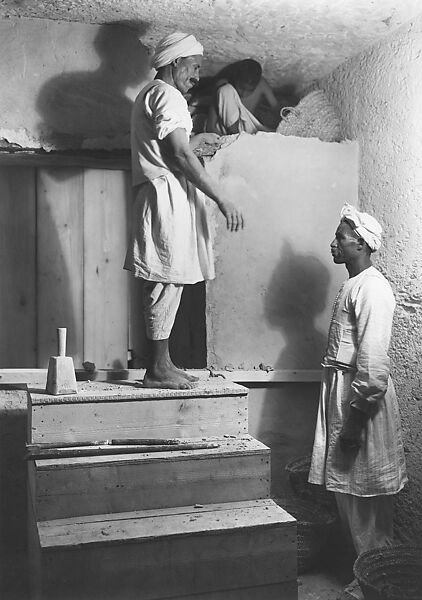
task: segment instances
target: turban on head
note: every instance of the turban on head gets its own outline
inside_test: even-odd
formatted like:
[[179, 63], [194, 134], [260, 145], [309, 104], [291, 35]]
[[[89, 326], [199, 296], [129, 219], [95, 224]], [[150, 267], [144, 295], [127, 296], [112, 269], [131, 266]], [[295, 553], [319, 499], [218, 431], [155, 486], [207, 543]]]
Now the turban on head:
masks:
[[203, 47], [193, 35], [180, 32], [174, 32], [161, 39], [156, 48], [152, 61], [152, 67], [158, 69], [170, 64], [174, 59], [196, 55], [203, 55]]
[[381, 239], [382, 227], [374, 217], [364, 212], [357, 211], [356, 208], [351, 205], [346, 203], [343, 207], [340, 214], [342, 220], [346, 220], [354, 230], [368, 245], [372, 251], [378, 250], [381, 245]]

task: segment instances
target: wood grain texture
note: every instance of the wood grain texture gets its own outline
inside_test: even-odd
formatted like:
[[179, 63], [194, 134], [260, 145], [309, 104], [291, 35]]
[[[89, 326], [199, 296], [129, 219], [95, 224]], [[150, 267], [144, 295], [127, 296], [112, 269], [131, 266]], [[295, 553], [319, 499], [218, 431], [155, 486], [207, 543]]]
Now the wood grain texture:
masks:
[[187, 389], [161, 389], [144, 387], [141, 381], [133, 380], [111, 380], [107, 382], [103, 381], [85, 381], [80, 384], [78, 396], [70, 395], [56, 398], [45, 393], [45, 388], [34, 385], [30, 391], [31, 405], [90, 403], [95, 402], [119, 402], [124, 400], [141, 401], [149, 399], [164, 400], [174, 398], [202, 398], [222, 396], [247, 396], [248, 391], [246, 387], [221, 378], [201, 378], [195, 387]]
[[114, 513], [200, 504], [206, 504], [268, 498], [270, 494], [270, 453], [267, 447], [248, 436], [244, 439], [211, 440], [219, 444], [219, 448], [209, 449], [187, 450], [140, 455], [126, 454], [120, 457], [112, 456], [107, 457], [49, 460], [37, 460], [33, 467], [35, 471], [34, 500], [38, 521], [105, 513]]
[[127, 174], [123, 172], [100, 170], [84, 171], [84, 353], [84, 359], [104, 368], [127, 368], [129, 303], [129, 275], [122, 269], [127, 246], [127, 194], [130, 189]]
[[38, 523], [42, 552], [43, 593], [45, 598], [78, 599], [135, 599], [151, 600], [232, 589], [270, 585], [296, 581], [296, 524], [293, 518], [268, 499], [212, 505], [197, 509], [190, 507], [114, 515], [97, 516]]
[[1, 342], [0, 347], [0, 366], [5, 367], [36, 367], [36, 306], [35, 251], [36, 213], [35, 180], [35, 170], [29, 167], [1, 168], [0, 170], [0, 270], [1, 274], [0, 297], [0, 312], [1, 316], [0, 331]]
[[141, 402], [127, 401], [37, 405], [32, 407], [30, 436], [29, 443], [111, 439], [116, 437], [181, 438], [198, 438], [228, 435], [241, 435], [247, 433], [248, 424], [247, 411], [247, 397], [228, 397], [221, 396], [198, 399], [186, 398], [170, 398], [166, 400], [145, 400]]
[[37, 193], [38, 202], [37, 209], [37, 269], [38, 315], [37, 323], [38, 333], [38, 367], [45, 367], [50, 356], [55, 354], [57, 349], [56, 332], [57, 327], [67, 327], [68, 333], [67, 353], [74, 359], [75, 367], [80, 367], [83, 360], [82, 354], [84, 329], [83, 292], [83, 169], [57, 169], [42, 169], [38, 170]]

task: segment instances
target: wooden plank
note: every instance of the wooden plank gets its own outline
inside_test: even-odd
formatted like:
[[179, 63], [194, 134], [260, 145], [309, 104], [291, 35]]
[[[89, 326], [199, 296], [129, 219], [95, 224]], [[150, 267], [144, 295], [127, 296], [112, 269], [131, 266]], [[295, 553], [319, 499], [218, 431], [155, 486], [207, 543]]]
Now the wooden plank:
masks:
[[141, 382], [131, 380], [102, 382], [86, 381], [81, 383], [78, 388], [78, 394], [55, 396], [46, 394], [45, 389], [35, 386], [31, 388], [30, 399], [32, 405], [67, 404], [101, 402], [119, 402], [124, 400], [141, 401], [149, 399], [163, 400], [173, 398], [204, 398], [216, 396], [247, 396], [249, 390], [241, 385], [218, 378], [200, 379], [194, 388], [176, 390], [172, 389], [163, 389], [143, 387]]
[[118, 171], [86, 170], [84, 177], [85, 196], [84, 219], [84, 316], [84, 359], [94, 363], [99, 368], [127, 368], [128, 336], [129, 282], [129, 275], [122, 269], [127, 246], [127, 196], [130, 191], [128, 174]]
[[[143, 310], [143, 281], [129, 274], [129, 341], [128, 345], [130, 350], [132, 350], [132, 360], [135, 367], [144, 367], [148, 364], [149, 346], [150, 343], [146, 336], [145, 324]], [[128, 213], [131, 214], [131, 207]]]
[[35, 172], [33, 168], [27, 167], [1, 168], [0, 169], [0, 269], [1, 274], [0, 299], [1, 328], [0, 361], [1, 367], [29, 367], [36, 366], [36, 317], [35, 258], [35, 229], [36, 225]]
[[36, 405], [32, 407], [31, 420], [30, 443], [70, 441], [79, 441], [109, 439], [118, 437], [179, 438], [192, 438], [213, 437], [227, 435], [241, 435], [247, 433], [247, 397], [223, 397], [209, 398], [170, 398], [165, 401], [159, 400], [104, 402]]
[[229, 503], [197, 509], [192, 508], [151, 511], [118, 515], [54, 521], [38, 523], [43, 559], [44, 592], [47, 599], [59, 597], [64, 600], [72, 598], [93, 600], [97, 598], [130, 600], [140, 597], [145, 600], [191, 595], [219, 590], [254, 587], [296, 581], [296, 521], [269, 499], [243, 503]]
[[32, 488], [29, 484], [27, 491], [27, 525], [28, 573], [30, 600], [42, 600], [42, 587], [41, 550], [33, 500]]
[[83, 199], [83, 172], [79, 169], [39, 169], [37, 188], [38, 199], [37, 222], [38, 226], [37, 271], [38, 301], [38, 367], [47, 367], [49, 356], [57, 354], [56, 327], [68, 327], [68, 340], [67, 355], [73, 357], [75, 366], [81, 367], [83, 346]]
[[96, 514], [89, 516], [66, 518], [41, 522], [37, 524], [42, 550], [77, 547], [83, 545], [101, 546], [116, 543], [120, 545], [143, 541], [154, 540], [158, 537], [190, 537], [204, 531], [215, 533], [219, 531], [231, 531], [244, 528], [267, 527], [275, 525], [296, 523], [295, 518], [271, 499], [261, 499], [257, 500], [237, 501], [196, 506], [171, 507], [160, 509], [151, 509], [112, 514]]
[[249, 500], [270, 497], [270, 453], [268, 448], [248, 435], [245, 439], [215, 440], [220, 446], [215, 449], [165, 452], [154, 454], [101, 457], [101, 460], [88, 458], [35, 461], [36, 485], [35, 499], [37, 519], [41, 521], [110, 512], [124, 512], [157, 508]]
[[112, 152], [103, 151], [55, 152], [53, 151], [49, 152], [39, 151], [23, 150], [11, 152], [0, 151], [0, 166], [5, 167], [38, 167], [55, 168], [59, 167], [70, 168], [92, 168], [131, 171], [130, 156], [130, 150], [124, 150]]

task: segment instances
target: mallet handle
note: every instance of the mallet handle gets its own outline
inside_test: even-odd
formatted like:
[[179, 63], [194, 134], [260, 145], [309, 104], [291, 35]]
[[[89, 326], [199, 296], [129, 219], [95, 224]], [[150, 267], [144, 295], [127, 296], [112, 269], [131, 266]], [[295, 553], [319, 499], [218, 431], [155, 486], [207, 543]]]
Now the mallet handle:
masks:
[[67, 328], [57, 328], [58, 353], [59, 354], [57, 355], [62, 357], [66, 356], [66, 346]]

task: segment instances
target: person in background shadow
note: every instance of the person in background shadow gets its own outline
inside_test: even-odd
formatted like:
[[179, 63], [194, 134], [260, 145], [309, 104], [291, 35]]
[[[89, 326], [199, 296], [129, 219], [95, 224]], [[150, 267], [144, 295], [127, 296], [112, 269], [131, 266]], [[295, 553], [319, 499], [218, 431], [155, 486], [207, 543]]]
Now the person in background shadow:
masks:
[[183, 389], [192, 387], [198, 380], [174, 365], [169, 354], [169, 339], [179, 305], [184, 284], [190, 284], [214, 278], [214, 262], [204, 194], [214, 201], [225, 218], [229, 231], [237, 231], [243, 227], [243, 217], [232, 202], [225, 198], [216, 181], [210, 177], [192, 150], [206, 139], [214, 143], [217, 135], [202, 133], [188, 140], [192, 130], [192, 120], [184, 96], [198, 80], [202, 60], [203, 48], [193, 35], [176, 32], [165, 37], [159, 42], [154, 55], [152, 65], [157, 71], [156, 77], [141, 90], [133, 106], [131, 132], [132, 162], [132, 181], [135, 193], [132, 234], [124, 266], [135, 276], [144, 280], [144, 309], [147, 337], [151, 340], [152, 356], [144, 378], [144, 387]]
[[272, 109], [277, 108], [279, 103], [269, 85], [263, 77], [261, 65], [253, 59], [246, 59], [227, 66], [217, 77], [205, 126], [205, 131], [218, 133], [220, 135], [228, 135], [243, 132], [252, 134], [261, 131], [272, 131], [267, 126], [260, 122], [254, 114], [259, 103], [264, 99]]
[[[395, 301], [389, 281], [372, 265], [371, 256], [381, 245], [381, 226], [373, 217], [346, 204], [341, 211], [341, 220], [331, 245], [333, 262], [346, 265], [349, 276], [341, 288], [335, 301], [328, 337], [328, 344], [323, 363], [323, 376], [309, 479], [310, 483], [324, 485], [329, 490], [334, 492], [342, 525], [352, 541], [357, 555], [375, 547], [391, 545], [393, 536], [393, 498], [407, 482], [405, 460], [398, 403], [390, 375], [390, 359], [388, 355]], [[356, 579], [343, 592], [341, 599], [364, 598]]]

